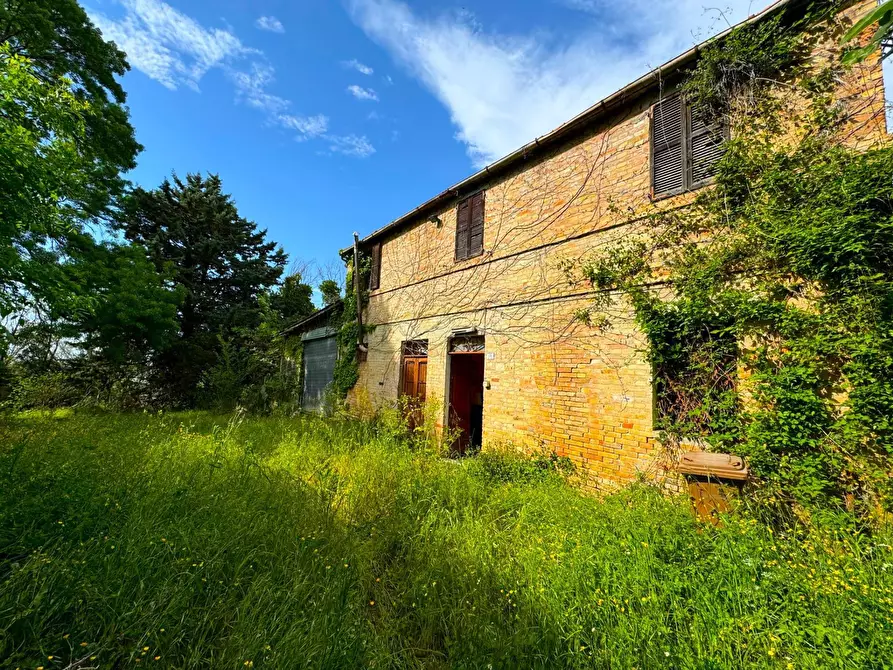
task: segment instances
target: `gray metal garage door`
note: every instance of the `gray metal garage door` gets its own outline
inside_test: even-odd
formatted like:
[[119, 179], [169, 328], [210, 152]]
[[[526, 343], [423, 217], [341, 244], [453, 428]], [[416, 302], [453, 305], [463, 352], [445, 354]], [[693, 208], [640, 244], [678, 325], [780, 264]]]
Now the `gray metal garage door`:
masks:
[[305, 336], [303, 356], [304, 364], [304, 385], [302, 397], [302, 406], [303, 410], [317, 411], [322, 408], [326, 392], [333, 380], [334, 368], [337, 356], [337, 343], [334, 335], [312, 338]]

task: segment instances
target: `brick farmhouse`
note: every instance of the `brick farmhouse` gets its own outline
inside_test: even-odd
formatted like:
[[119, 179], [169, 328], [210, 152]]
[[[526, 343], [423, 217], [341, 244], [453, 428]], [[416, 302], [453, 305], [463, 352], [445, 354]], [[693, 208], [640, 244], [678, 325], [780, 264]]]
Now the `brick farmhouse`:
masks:
[[[372, 261], [368, 298], [361, 317], [368, 331], [359, 365], [360, 379], [349, 397], [354, 404], [393, 405], [402, 394], [423, 399], [439, 408], [439, 423], [462, 431], [457, 449], [503, 442], [526, 448], [543, 448], [571, 458], [592, 486], [608, 486], [659, 473], [660, 444], [654, 428], [655, 408], [651, 370], [643, 353], [645, 343], [630, 313], [605, 334], [581, 323], [574, 315], [590, 303], [591, 288], [569, 283], [562, 265], [623, 236], [625, 227], [659, 207], [683, 207], [694, 190], [708, 186], [725, 137], [736, 129], [710, 127], [673, 92], [681, 74], [698, 58], [701, 44], [604, 99], [556, 129], [490, 165], [358, 241], [358, 249]], [[887, 135], [881, 60], [878, 55], [848, 72], [838, 88], [838, 98], [851, 109], [859, 129], [848, 140], [862, 146], [884, 141]], [[835, 19], [848, 25], [874, 5], [874, 0], [855, 3]], [[748, 21], [759, 21], [777, 11], [796, 11], [796, 0], [782, 0]], [[820, 44], [814, 58], [834, 56], [838, 43]]]

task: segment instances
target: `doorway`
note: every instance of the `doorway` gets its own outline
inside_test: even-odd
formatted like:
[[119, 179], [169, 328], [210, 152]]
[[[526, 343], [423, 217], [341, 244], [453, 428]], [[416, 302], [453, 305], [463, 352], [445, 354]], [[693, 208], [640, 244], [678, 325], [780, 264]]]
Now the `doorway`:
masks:
[[483, 337], [473, 338], [454, 338], [450, 345], [450, 376], [449, 395], [450, 399], [449, 416], [451, 429], [458, 431], [458, 437], [453, 451], [459, 455], [479, 449], [482, 443], [484, 375], [484, 363], [485, 359]]
[[329, 334], [328, 329], [319, 329], [303, 336], [303, 388], [301, 396], [301, 406], [303, 410], [319, 412], [324, 409], [326, 394], [334, 378], [334, 373], [337, 357], [337, 341], [334, 334]]
[[401, 395], [404, 399], [405, 417], [409, 428], [414, 429], [422, 425], [424, 418], [424, 406], [426, 398], [428, 357], [428, 345], [427, 340], [416, 340], [402, 343]]

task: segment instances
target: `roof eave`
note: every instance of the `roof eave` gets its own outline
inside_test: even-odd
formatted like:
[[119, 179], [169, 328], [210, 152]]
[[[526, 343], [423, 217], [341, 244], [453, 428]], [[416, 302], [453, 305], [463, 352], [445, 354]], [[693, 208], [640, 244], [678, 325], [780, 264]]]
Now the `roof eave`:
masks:
[[319, 309], [303, 319], [283, 329], [279, 333], [279, 335], [286, 335], [294, 332], [307, 324], [311, 323], [317, 319], [330, 312], [335, 311], [338, 307], [343, 306], [343, 300], [339, 300]]

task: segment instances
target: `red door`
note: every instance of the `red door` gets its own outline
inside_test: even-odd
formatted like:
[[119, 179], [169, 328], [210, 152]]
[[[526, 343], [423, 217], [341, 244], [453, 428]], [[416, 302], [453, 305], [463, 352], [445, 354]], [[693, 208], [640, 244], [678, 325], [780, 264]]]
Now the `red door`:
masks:
[[453, 449], [462, 456], [470, 447], [480, 447], [481, 441], [483, 410], [484, 353], [450, 353], [450, 427], [459, 431], [459, 438]]

